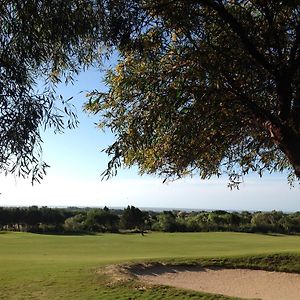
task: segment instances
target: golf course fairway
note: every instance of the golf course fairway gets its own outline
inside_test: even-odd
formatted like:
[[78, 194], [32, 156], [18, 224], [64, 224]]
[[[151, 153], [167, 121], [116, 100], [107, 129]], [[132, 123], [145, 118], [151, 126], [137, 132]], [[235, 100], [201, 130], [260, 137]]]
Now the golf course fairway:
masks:
[[[133, 280], [123, 283], [111, 284], [101, 270], [104, 266], [123, 263], [136, 263], [148, 261], [170, 262], [174, 263], [179, 262], [190, 263], [197, 260], [209, 261], [213, 259], [238, 259], [242, 261], [244, 257], [265, 257], [280, 254], [284, 256], [292, 255], [297, 258], [293, 267], [300, 261], [300, 236], [247, 234], [240, 233], [148, 233], [143, 236], [139, 234], [60, 235], [47, 235], [13, 232], [0, 232], [0, 299], [143, 299], [205, 299], [234, 299], [226, 297], [211, 295], [165, 287], [153, 288], [143, 288]], [[286, 262], [288, 272], [292, 262]], [[299, 271], [297, 265], [292, 271]], [[274, 262], [270, 258], [270, 268]]]

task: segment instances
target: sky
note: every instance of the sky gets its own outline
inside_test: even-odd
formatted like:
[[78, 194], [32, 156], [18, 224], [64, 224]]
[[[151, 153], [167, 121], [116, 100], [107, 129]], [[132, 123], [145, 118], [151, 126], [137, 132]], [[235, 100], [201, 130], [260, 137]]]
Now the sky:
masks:
[[300, 211], [300, 189], [299, 185], [293, 188], [288, 185], [286, 175], [281, 174], [266, 175], [260, 179], [255, 173], [246, 177], [238, 190], [231, 191], [227, 186], [229, 180], [225, 177], [216, 178], [206, 181], [201, 180], [197, 177], [183, 179], [168, 183], [162, 183], [163, 179], [147, 175], [139, 176], [137, 168], [120, 170], [117, 176], [107, 181], [101, 181], [101, 174], [105, 169], [109, 159], [101, 150], [113, 142], [114, 136], [107, 131], [103, 132], [96, 127], [98, 116], [92, 116], [82, 111], [82, 106], [87, 100], [85, 96], [86, 92], [94, 89], [105, 90], [103, 82], [103, 73], [93, 69], [79, 75], [74, 85], [60, 86], [58, 92], [65, 98], [73, 97], [73, 104], [75, 105], [80, 122], [79, 127], [73, 130], [68, 130], [63, 134], [55, 134], [49, 130], [43, 133], [43, 159], [51, 166], [48, 170], [47, 175], [40, 184], [31, 185], [30, 181], [17, 178], [11, 175], [7, 176], [1, 175], [0, 206], [54, 206], [64, 207], [68, 206], [93, 207], [123, 207], [130, 205], [142, 208], [209, 209], [265, 211], [271, 210], [294, 211]]

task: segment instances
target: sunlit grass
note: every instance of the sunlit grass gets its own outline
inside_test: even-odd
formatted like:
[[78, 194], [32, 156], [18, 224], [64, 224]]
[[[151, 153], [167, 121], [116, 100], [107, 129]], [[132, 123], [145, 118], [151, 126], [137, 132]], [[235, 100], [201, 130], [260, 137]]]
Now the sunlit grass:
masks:
[[[156, 260], [160, 261], [173, 260], [188, 261], [196, 258], [229, 257], [270, 254], [275, 253], [291, 253], [300, 254], [300, 236], [276, 236], [234, 233], [150, 233], [143, 236], [139, 234], [113, 234], [74, 236], [52, 235], [40, 235], [25, 233], [0, 233], [0, 299], [172, 299], [175, 293], [179, 293], [177, 299], [192, 299], [194, 294], [196, 299], [200, 299], [199, 293], [179, 292], [171, 288], [139, 290], [134, 283], [112, 286], [106, 286], [101, 275], [97, 274], [96, 270], [107, 264], [134, 262], [149, 260]], [[202, 299], [209, 299], [207, 295]]]

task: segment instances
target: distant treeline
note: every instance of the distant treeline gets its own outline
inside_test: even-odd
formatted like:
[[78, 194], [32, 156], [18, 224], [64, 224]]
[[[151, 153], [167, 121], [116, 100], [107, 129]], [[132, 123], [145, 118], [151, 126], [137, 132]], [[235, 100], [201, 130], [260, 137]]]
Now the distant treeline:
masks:
[[146, 231], [190, 232], [225, 231], [247, 232], [270, 233], [300, 234], [300, 212], [290, 213], [284, 213], [280, 211], [262, 212], [230, 212], [219, 210], [210, 212], [206, 211], [194, 212], [172, 211], [155, 212], [151, 211], [143, 211], [133, 206], [129, 206], [123, 210], [109, 209], [105, 206], [103, 209], [93, 208], [53, 208], [32, 206], [24, 208], [0, 207], [0, 230], [15, 231], [22, 231], [44, 233], [77, 233], [100, 232], [112, 232], [137, 231], [142, 233]]

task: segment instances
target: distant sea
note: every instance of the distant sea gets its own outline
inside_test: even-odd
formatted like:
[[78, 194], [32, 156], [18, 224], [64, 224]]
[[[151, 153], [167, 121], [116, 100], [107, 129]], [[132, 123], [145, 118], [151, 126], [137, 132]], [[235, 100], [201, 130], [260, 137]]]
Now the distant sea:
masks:
[[[194, 208], [187, 208], [167, 207], [143, 207], [135, 206], [138, 208], [143, 211], [163, 212], [164, 211], [173, 211], [192, 212], [206, 211], [209, 212], [219, 210], [223, 210], [229, 212], [241, 212], [245, 210], [224, 209], [214, 209]], [[128, 206], [106, 206], [110, 209], [115, 210], [122, 210], [126, 208]], [[103, 208], [103, 206], [98, 206], [96, 207], [89, 207], [92, 208]], [[246, 210], [250, 212], [255, 212], [255, 210]], [[83, 207], [78, 207], [81, 208], [85, 208]]]
[[[205, 211], [209, 212], [219, 210], [221, 210], [229, 212], [238, 212], [247, 211], [253, 213], [258, 211], [260, 210], [252, 210], [246, 209], [242, 210], [234, 209], [219, 209], [213, 208], [215, 209], [193, 208], [187, 208], [165, 207], [143, 207], [135, 206], [138, 208], [143, 211], [163, 212], [164, 211], [178, 211], [190, 213], [191, 212], [196, 212]], [[45, 205], [46, 207], [53, 208], [66, 208], [75, 209], [77, 208], [82, 209], [103, 208], [105, 207], [103, 206], [57, 206]], [[110, 209], [115, 210], [122, 210], [128, 206], [106, 206]], [[2, 207], [31, 207], [29, 206], [18, 206], [2, 205]], [[286, 210], [282, 212], [285, 213], [292, 213], [297, 211], [288, 211]], [[261, 210], [259, 211], [268, 212], [272, 210], [270, 210]], [[43, 207], [44, 205], [40, 206], [38, 207]]]

